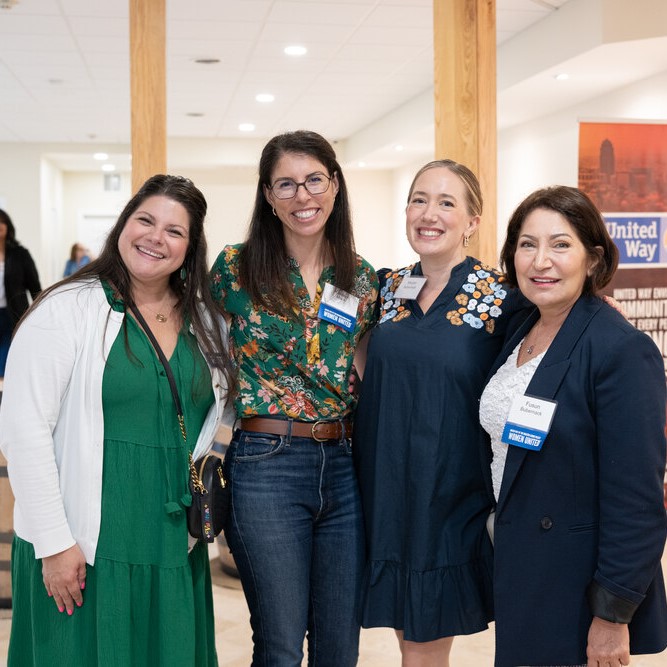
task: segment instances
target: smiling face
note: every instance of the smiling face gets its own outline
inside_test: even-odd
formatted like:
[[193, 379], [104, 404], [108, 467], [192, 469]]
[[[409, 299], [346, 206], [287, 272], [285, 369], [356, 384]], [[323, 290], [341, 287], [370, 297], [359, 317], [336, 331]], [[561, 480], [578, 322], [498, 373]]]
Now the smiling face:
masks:
[[408, 240], [413, 250], [419, 254], [420, 258], [427, 257], [455, 264], [463, 260], [465, 256], [463, 243], [465, 236], [470, 236], [477, 227], [480, 220], [479, 216], [469, 214], [466, 187], [460, 177], [446, 167], [434, 167], [423, 172], [416, 180], [406, 209], [406, 230]]
[[[338, 191], [338, 179], [334, 173], [326, 192], [314, 195], [309, 193], [304, 186], [298, 187], [295, 196], [289, 199], [278, 199], [272, 190], [265, 186], [264, 195], [282, 223], [286, 246], [289, 249], [305, 239], [319, 239], [323, 237], [326, 223], [333, 209], [336, 195]], [[271, 185], [275, 184], [280, 179], [290, 179], [297, 183], [302, 183], [315, 174], [323, 174], [328, 177], [332, 176], [321, 162], [306, 154], [286, 153], [277, 161], [271, 176]]]
[[134, 285], [141, 284], [153, 287], [168, 283], [170, 274], [179, 269], [183, 263], [188, 249], [190, 223], [188, 214], [184, 206], [170, 198], [159, 195], [146, 198], [129, 217], [118, 240], [119, 252]]
[[585, 282], [595, 265], [596, 260], [591, 257], [569, 221], [561, 214], [553, 210], [538, 208], [527, 215], [521, 227], [514, 257], [514, 263], [518, 285], [522, 293], [544, 313], [559, 314], [567, 313], [582, 293]]

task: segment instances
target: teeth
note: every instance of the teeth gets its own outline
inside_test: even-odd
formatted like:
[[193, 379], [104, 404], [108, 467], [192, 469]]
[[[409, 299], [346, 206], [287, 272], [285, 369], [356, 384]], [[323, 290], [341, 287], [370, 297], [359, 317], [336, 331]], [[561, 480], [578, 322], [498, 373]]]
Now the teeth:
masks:
[[548, 279], [538, 278], [534, 278], [533, 281], [539, 283], [552, 283], [557, 282], [553, 279]]
[[303, 219], [311, 217], [316, 213], [317, 209], [310, 209], [308, 210], [295, 212], [294, 215], [298, 218]]
[[156, 258], [159, 259], [163, 259], [164, 255], [155, 251], [154, 251], [142, 246], [139, 246], [138, 249], [143, 253]]
[[421, 236], [434, 237], [438, 236], [442, 234], [442, 232], [435, 230], [423, 230], [423, 229], [418, 231]]

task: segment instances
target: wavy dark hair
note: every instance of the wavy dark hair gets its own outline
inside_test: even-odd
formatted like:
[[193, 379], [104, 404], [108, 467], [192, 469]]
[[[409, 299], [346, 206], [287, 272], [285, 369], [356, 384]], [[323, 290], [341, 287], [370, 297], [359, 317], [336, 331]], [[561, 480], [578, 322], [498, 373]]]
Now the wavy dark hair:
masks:
[[7, 228], [7, 233], [5, 241], [6, 246], [19, 245], [15, 237], [15, 228], [11, 219], [9, 215], [2, 209], [0, 209], [0, 223], [4, 223]]
[[293, 308], [296, 304], [293, 287], [288, 278], [288, 255], [281, 221], [272, 213], [272, 208], [266, 199], [264, 189], [271, 186], [271, 178], [277, 162], [286, 154], [307, 155], [322, 163], [330, 177], [337, 176], [339, 189], [330, 216], [325, 225], [324, 237], [335, 266], [335, 286], [343, 290], [351, 291], [354, 285], [356, 273], [356, 257], [348, 192], [345, 180], [334, 150], [330, 143], [320, 135], [312, 131], [300, 130], [275, 136], [267, 143], [262, 152], [259, 164], [259, 175], [254, 206], [247, 237], [239, 255], [239, 277], [241, 286], [247, 291], [252, 301], [276, 313], [290, 318], [294, 317]]
[[515, 288], [518, 284], [514, 262], [518, 241], [524, 221], [528, 215], [537, 209], [547, 209], [561, 214], [571, 225], [590, 258], [596, 261], [591, 273], [584, 282], [582, 293], [586, 295], [594, 295], [609, 283], [617, 269], [619, 253], [607, 230], [603, 217], [591, 199], [580, 189], [568, 186], [552, 186], [535, 191], [523, 200], [516, 209], [509, 220], [506, 238], [500, 254], [501, 264], [506, 274], [509, 285]]
[[[213, 301], [210, 291], [207, 264], [207, 245], [203, 227], [207, 209], [207, 203], [203, 194], [189, 179], [179, 176], [158, 174], [148, 179], [126, 205], [107, 237], [99, 256], [73, 275], [60, 281], [43, 292], [31, 306], [31, 311], [56, 288], [80, 282], [87, 279], [98, 279], [110, 282], [124, 302], [126, 310], [134, 304], [130, 276], [120, 254], [118, 242], [128, 220], [146, 199], [155, 196], [163, 196], [181, 204], [187, 212], [189, 220], [189, 242], [182, 267], [172, 273], [169, 278], [169, 285], [178, 298], [176, 306], [183, 321], [190, 323], [210, 363], [220, 369], [225, 375], [230, 391], [234, 384], [234, 375], [230, 356], [214, 316], [211, 323], [207, 323], [201, 312], [200, 303], [212, 315], [221, 314], [220, 307]], [[180, 278], [181, 268], [187, 272], [185, 281]]]

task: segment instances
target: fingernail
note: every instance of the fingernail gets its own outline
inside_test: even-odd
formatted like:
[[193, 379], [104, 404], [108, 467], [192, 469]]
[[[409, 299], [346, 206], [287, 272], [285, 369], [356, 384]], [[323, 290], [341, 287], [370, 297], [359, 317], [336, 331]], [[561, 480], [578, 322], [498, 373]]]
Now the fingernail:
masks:
[[85, 580], [80, 583], [80, 590], [84, 590], [85, 588]]
[[52, 597], [52, 593], [50, 592], [48, 592], [48, 597]]
[[61, 614], [64, 610], [64, 607], [60, 607], [59, 605], [58, 609]]
[[71, 616], [73, 613], [73, 609], [68, 609], [67, 612], [68, 616]]
[[81, 607], [83, 603], [78, 601], [76, 603], [77, 607]]

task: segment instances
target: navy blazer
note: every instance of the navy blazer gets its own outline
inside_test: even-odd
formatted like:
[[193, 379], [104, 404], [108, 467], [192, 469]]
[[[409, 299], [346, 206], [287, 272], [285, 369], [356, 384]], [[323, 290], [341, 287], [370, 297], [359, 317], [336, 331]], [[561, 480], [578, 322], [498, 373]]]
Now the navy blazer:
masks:
[[[541, 451], [531, 451], [513, 446], [509, 448], [496, 511], [495, 532], [494, 592], [496, 619], [496, 666], [585, 663], [588, 631], [593, 615], [621, 622], [630, 621], [631, 653], [658, 653], [667, 646], [667, 605], [660, 561], [664, 549], [667, 523], [663, 499], [666, 448], [665, 435], [666, 384], [663, 358], [651, 338], [630, 325], [624, 317], [598, 298], [582, 296], [574, 305], [531, 380], [526, 393], [558, 402], [551, 427]], [[507, 341], [491, 373], [491, 377], [540, 316], [536, 309]]]

